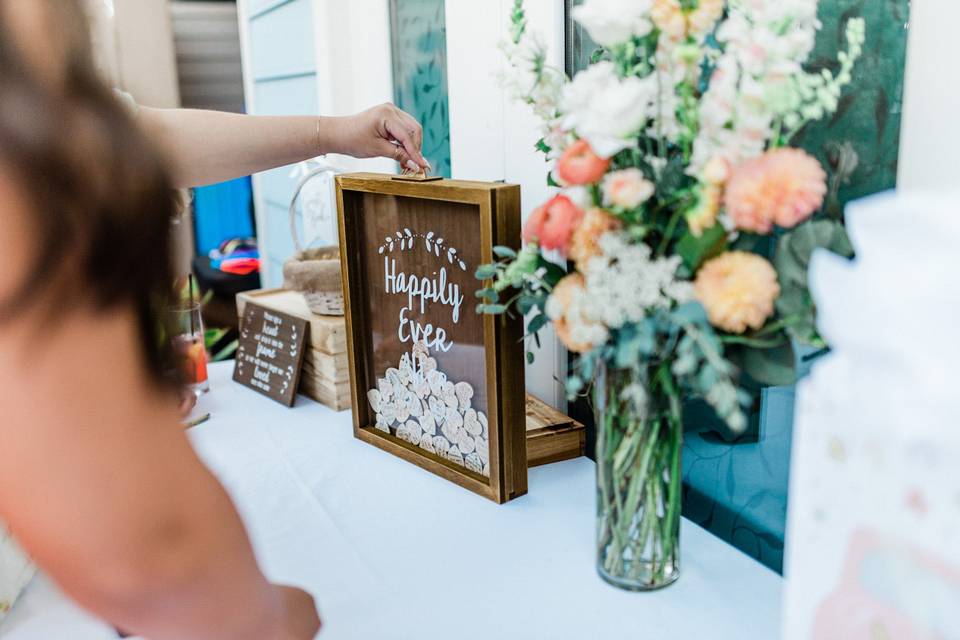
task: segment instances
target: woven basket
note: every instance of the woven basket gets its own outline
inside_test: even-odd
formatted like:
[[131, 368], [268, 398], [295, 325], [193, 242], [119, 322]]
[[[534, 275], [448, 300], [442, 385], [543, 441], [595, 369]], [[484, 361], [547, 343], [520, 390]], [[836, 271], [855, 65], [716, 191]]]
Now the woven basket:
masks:
[[290, 228], [296, 252], [283, 266], [284, 288], [302, 293], [310, 310], [318, 315], [339, 316], [344, 314], [344, 303], [341, 274], [339, 248], [335, 246], [305, 249], [300, 242], [296, 224], [296, 209], [298, 199], [303, 188], [312, 178], [329, 171], [325, 166], [311, 171], [303, 178], [297, 186], [290, 204], [289, 213]]

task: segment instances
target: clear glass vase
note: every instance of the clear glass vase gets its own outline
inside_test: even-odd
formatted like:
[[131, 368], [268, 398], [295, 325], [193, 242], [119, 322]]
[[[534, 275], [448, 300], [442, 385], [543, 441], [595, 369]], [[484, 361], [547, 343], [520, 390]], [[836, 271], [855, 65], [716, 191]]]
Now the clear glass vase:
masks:
[[682, 422], [680, 401], [668, 366], [664, 365], [650, 370], [623, 370], [601, 367], [595, 382], [595, 403], [597, 434], [597, 570], [604, 580], [622, 589], [641, 591], [662, 588], [674, 582], [679, 576], [679, 529], [681, 513], [681, 472]]

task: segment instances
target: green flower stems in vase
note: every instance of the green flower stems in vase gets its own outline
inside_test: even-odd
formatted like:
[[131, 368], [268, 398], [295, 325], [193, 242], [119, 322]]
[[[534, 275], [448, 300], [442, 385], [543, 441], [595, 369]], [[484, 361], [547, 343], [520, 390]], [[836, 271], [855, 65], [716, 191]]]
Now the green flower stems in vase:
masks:
[[633, 590], [651, 590], [669, 585], [679, 577], [679, 529], [681, 505], [681, 474], [682, 420], [680, 399], [668, 364], [662, 364], [655, 370], [649, 386], [640, 380], [634, 370], [601, 370], [595, 389], [598, 431], [597, 450], [598, 476], [598, 510], [597, 517], [598, 571], [605, 580], [621, 588]]

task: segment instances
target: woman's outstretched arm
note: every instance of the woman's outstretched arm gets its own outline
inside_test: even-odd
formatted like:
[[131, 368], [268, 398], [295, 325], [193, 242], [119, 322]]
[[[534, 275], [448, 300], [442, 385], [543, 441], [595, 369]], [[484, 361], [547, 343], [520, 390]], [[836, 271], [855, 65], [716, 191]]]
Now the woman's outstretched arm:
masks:
[[382, 156], [395, 160], [405, 167], [415, 171], [429, 166], [421, 152], [422, 128], [415, 119], [391, 104], [384, 104], [352, 116], [339, 117], [293, 116], [253, 116], [201, 110], [139, 108], [138, 121], [166, 152], [171, 161], [176, 187], [183, 188], [205, 185], [243, 176], [329, 153], [338, 153], [362, 158]]

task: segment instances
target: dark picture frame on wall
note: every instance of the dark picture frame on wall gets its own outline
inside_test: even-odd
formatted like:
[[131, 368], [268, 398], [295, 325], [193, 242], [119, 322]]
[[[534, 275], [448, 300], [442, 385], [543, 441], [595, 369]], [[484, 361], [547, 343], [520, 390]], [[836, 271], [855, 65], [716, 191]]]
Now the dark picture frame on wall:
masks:
[[445, 0], [389, 0], [391, 37], [392, 67], [394, 101], [397, 106], [416, 117], [423, 127], [423, 152], [433, 168], [433, 175], [451, 177], [449, 102], [447, 82], [447, 54]]
[[572, 18], [572, 9], [577, 5], [581, 4], [582, 0], [564, 0], [565, 8], [565, 53], [564, 57], [565, 63], [565, 73], [571, 78], [579, 71], [586, 68], [591, 54], [597, 49], [597, 45], [593, 42], [585, 29]]

